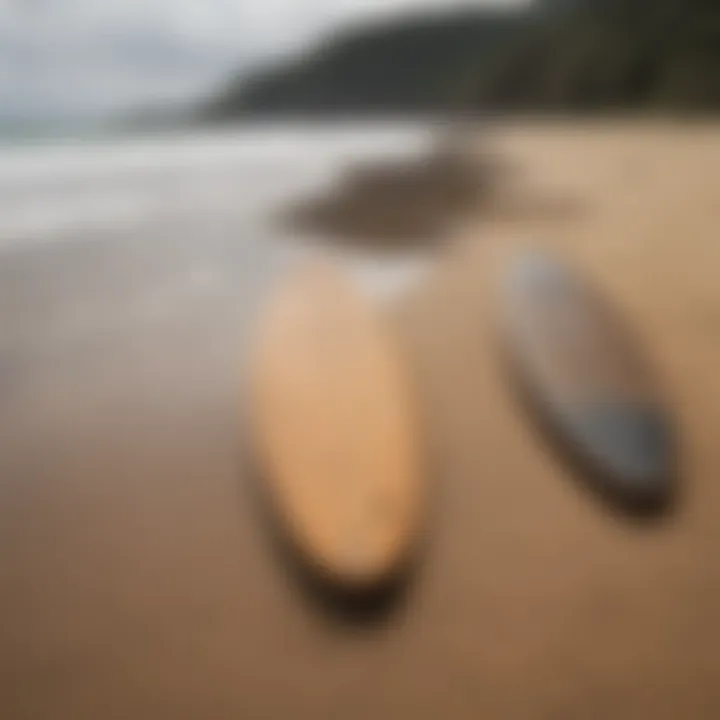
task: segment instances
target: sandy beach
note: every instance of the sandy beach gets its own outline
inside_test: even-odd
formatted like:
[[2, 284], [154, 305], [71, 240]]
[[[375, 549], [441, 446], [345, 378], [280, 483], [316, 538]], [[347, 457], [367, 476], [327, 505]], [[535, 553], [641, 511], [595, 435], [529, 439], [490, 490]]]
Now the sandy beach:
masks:
[[[496, 126], [476, 139], [478, 159], [493, 166], [486, 187], [411, 172], [383, 175], [381, 222], [355, 223], [377, 207], [372, 181], [355, 177], [361, 158], [340, 150], [348, 176], [326, 200], [329, 169], [312, 164], [296, 186], [273, 164], [242, 202], [273, 211], [235, 219], [237, 178], [227, 167], [216, 178], [222, 201], [205, 175], [195, 182], [207, 204], [203, 219], [167, 211], [154, 232], [136, 233], [131, 222], [108, 225], [99, 238], [94, 219], [51, 242], [20, 242], [37, 230], [34, 213], [18, 214], [0, 261], [0, 716], [9, 720], [132, 720], [241, 718], [247, 720], [626, 719], [716, 718], [720, 713], [720, 569], [716, 555], [720, 544], [720, 244], [717, 239], [720, 196], [720, 127], [709, 123], [527, 121]], [[337, 258], [362, 252], [367, 267], [422, 265], [423, 271], [378, 304], [403, 343], [422, 407], [434, 501], [424, 561], [399, 607], [381, 622], [361, 625], [334, 620], [302, 593], [273, 547], [247, 484], [253, 472], [244, 437], [243, 382], [255, 315], [276, 280], [304, 247], [294, 236], [310, 237]], [[675, 416], [681, 451], [680, 500], [673, 513], [651, 524], [616, 514], [585, 491], [562, 456], [545, 444], [516, 402], [497, 353], [493, 323], [495, 290], [511, 253], [527, 245], [551, 249], [582, 270], [616, 304], [641, 341]], [[268, 224], [284, 228], [282, 242], [257, 250]], [[166, 191], [177, 209], [187, 203], [179, 185]], [[312, 212], [297, 213], [304, 195], [314, 198]]]

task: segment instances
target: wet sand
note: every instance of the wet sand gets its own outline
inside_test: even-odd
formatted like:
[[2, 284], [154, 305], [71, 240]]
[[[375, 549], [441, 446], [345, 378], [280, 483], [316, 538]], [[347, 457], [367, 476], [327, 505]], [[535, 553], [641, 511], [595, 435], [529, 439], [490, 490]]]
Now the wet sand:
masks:
[[[423, 403], [435, 495], [424, 563], [400, 607], [379, 624], [338, 623], [304, 596], [269, 542], [268, 531], [247, 486], [253, 474], [244, 441], [242, 382], [252, 319], [283, 263], [271, 253], [258, 260], [232, 233], [185, 223], [149, 239], [109, 235], [100, 242], [60, 242], [4, 255], [0, 264], [0, 413], [0, 716], [10, 719], [161, 718], [389, 718], [716, 718], [720, 710], [718, 643], [720, 639], [720, 484], [720, 446], [715, 435], [720, 424], [720, 246], [716, 239], [720, 193], [720, 128], [709, 126], [536, 124], [496, 130], [491, 149], [509, 170], [502, 184], [453, 223], [429, 273], [386, 309], [407, 351]], [[636, 330], [676, 412], [682, 451], [682, 501], [673, 515], [650, 525], [614, 513], [583, 490], [562, 458], [544, 444], [516, 404], [497, 356], [492, 324], [493, 291], [503, 264], [515, 249], [530, 243], [557, 250], [585, 271], [609, 294]]]

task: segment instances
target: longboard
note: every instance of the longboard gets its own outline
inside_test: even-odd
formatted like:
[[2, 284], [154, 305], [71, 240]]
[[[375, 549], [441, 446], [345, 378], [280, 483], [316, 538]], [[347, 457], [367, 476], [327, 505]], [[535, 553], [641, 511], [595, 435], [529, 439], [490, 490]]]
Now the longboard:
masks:
[[503, 336], [512, 366], [540, 419], [583, 460], [601, 485], [598, 489], [634, 505], [657, 505], [667, 498], [673, 471], [672, 440], [666, 412], [651, 372], [630, 334], [608, 303], [577, 274], [550, 256], [535, 252], [523, 254], [512, 266], [504, 288]]
[[312, 261], [294, 272], [280, 288], [263, 317], [254, 360], [253, 391], [256, 447], [274, 508], [287, 535], [310, 566], [325, 577], [346, 587], [365, 587], [377, 584], [391, 576], [407, 559], [417, 537], [423, 502], [422, 474], [417, 421], [409, 377], [396, 346], [367, 301], [339, 271], [321, 261]]

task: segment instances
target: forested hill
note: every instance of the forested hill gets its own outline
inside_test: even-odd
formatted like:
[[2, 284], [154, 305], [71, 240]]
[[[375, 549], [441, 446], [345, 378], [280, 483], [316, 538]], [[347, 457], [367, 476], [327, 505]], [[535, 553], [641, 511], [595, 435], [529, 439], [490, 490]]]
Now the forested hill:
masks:
[[720, 2], [716, 0], [539, 0], [524, 10], [479, 9], [440, 16], [400, 20], [353, 30], [325, 42], [308, 55], [232, 84], [205, 110], [214, 119], [247, 115], [405, 113], [458, 109], [582, 111], [653, 108], [704, 110], [720, 110]]

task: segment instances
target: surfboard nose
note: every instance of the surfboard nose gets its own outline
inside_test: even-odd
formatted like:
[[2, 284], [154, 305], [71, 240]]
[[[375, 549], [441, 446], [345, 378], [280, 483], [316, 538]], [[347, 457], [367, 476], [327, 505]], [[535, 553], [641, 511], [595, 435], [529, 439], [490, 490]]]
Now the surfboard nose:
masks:
[[574, 428], [578, 442], [598, 461], [603, 461], [608, 470], [616, 479], [617, 490], [641, 499], [666, 492], [670, 480], [672, 464], [671, 449], [671, 433], [667, 423], [661, 415], [653, 409], [621, 402], [599, 401], [563, 413], [564, 421]]

